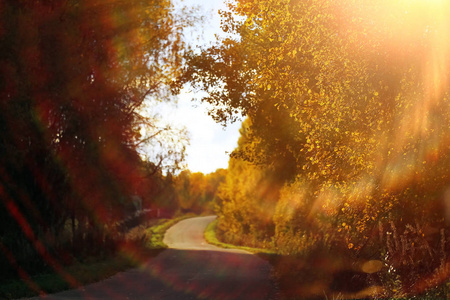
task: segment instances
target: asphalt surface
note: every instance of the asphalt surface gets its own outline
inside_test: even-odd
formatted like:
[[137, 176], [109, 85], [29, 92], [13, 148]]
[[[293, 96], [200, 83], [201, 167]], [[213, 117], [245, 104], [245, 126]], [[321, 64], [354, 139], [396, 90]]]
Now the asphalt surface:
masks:
[[139, 268], [120, 273], [106, 280], [77, 289], [32, 299], [174, 299], [181, 300], [190, 299], [231, 299], [275, 299], [275, 293], [274, 285], [270, 280], [270, 265], [265, 261], [245, 251], [220, 248], [207, 244], [203, 236], [206, 226], [216, 217], [212, 216], [187, 219], [176, 224], [167, 231], [163, 241], [170, 247], [143, 265]]

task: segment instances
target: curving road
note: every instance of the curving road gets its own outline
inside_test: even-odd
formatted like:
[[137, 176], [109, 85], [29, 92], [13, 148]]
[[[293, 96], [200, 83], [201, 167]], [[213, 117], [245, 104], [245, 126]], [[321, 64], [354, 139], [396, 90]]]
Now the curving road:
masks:
[[205, 217], [197, 217], [183, 220], [174, 225], [166, 231], [163, 242], [171, 249], [190, 250], [204, 250], [229, 253], [252, 254], [246, 251], [235, 249], [225, 249], [207, 243], [204, 237], [204, 233], [207, 226], [216, 219], [216, 216], [209, 216]]
[[210, 217], [200, 217], [183, 220], [172, 227], [167, 231], [163, 241], [170, 247], [139, 268], [118, 274], [106, 280], [77, 289], [34, 299], [165, 299], [171, 300], [198, 299], [231, 299], [274, 299], [274, 284], [270, 280], [270, 265], [263, 260], [245, 251], [229, 249], [224, 249], [207, 244], [203, 236], [206, 227], [215, 217]]

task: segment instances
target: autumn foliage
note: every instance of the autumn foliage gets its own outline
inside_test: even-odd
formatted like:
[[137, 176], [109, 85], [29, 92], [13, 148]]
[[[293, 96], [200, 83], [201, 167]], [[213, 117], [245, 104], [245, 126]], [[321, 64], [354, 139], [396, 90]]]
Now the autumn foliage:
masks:
[[[190, 22], [175, 18], [171, 1], [6, 1], [0, 3], [0, 234], [0, 281], [16, 278], [27, 280], [35, 273], [45, 271], [60, 272], [69, 285], [76, 285], [62, 271], [62, 265], [93, 255], [100, 256], [117, 252], [122, 238], [116, 224], [130, 214], [131, 196], [139, 193], [146, 198], [145, 208], [151, 207], [161, 179], [161, 161], [144, 162], [140, 155], [141, 146], [158, 138], [165, 133], [158, 128], [150, 116], [140, 113], [144, 102], [167, 100], [177, 89], [171, 84], [180, 73], [181, 58], [187, 47], [181, 39], [181, 28]], [[162, 158], [172, 157], [174, 169], [182, 154], [173, 150], [163, 153], [167, 148], [158, 147]], [[141, 136], [145, 127], [148, 136]]]
[[233, 152], [225, 183], [220, 187], [219, 218], [219, 234], [228, 242], [275, 249], [280, 254], [304, 254], [319, 249], [327, 249], [357, 259], [376, 259], [382, 261], [390, 275], [382, 278], [387, 286], [393, 282], [401, 287], [386, 289], [386, 296], [397, 296], [421, 292], [448, 279], [449, 225], [450, 139], [449, 66], [450, 42], [448, 33], [449, 23], [445, 16], [450, 7], [442, 1], [427, 5], [419, 1], [354, 1], [350, 0], [262, 1], [237, 0], [229, 5], [230, 11], [223, 11], [222, 29], [231, 36], [189, 58], [193, 67], [185, 75], [186, 80], [195, 80], [197, 88], [210, 92], [203, 100], [217, 105], [216, 120], [235, 119], [240, 113], [248, 118], [243, 124], [238, 148]]

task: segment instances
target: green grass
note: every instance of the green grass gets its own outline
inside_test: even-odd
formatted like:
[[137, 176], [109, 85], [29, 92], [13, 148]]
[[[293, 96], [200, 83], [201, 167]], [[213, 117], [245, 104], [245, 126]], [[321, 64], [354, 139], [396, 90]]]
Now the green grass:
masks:
[[[134, 247], [125, 248], [113, 257], [102, 258], [92, 257], [81, 262], [65, 267], [63, 271], [74, 279], [78, 286], [84, 285], [100, 281], [108, 278], [122, 271], [139, 266], [143, 262], [155, 256], [168, 246], [163, 243], [164, 235], [167, 229], [179, 221], [186, 218], [192, 217], [194, 215], [186, 215], [173, 219], [161, 219], [155, 220], [149, 227], [145, 229], [145, 246], [141, 249]], [[13, 299], [25, 297], [33, 297], [39, 295], [39, 291], [45, 291], [45, 293], [54, 293], [74, 288], [59, 273], [52, 273], [36, 275], [32, 277], [29, 283], [19, 280], [9, 281], [11, 282], [0, 283], [0, 299]]]
[[275, 252], [270, 249], [255, 248], [230, 244], [225, 243], [218, 240], [216, 233], [216, 231], [218, 220], [216, 219], [208, 225], [206, 229], [204, 234], [206, 241], [210, 244], [220, 247], [230, 249], [237, 249], [246, 251], [257, 254], [275, 254]]

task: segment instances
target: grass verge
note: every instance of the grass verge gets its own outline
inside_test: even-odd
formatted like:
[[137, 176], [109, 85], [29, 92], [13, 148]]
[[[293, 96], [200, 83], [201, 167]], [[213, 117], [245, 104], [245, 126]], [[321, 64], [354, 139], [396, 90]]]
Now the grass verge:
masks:
[[148, 239], [146, 244], [146, 248], [151, 249], [165, 249], [169, 246], [163, 243], [164, 235], [167, 230], [178, 222], [182, 220], [188, 218], [196, 216], [192, 214], [188, 214], [172, 219], [163, 219], [164, 221], [157, 224], [148, 228], [146, 231]]
[[208, 225], [204, 233], [205, 239], [208, 243], [222, 248], [231, 249], [237, 249], [247, 251], [256, 254], [276, 254], [272, 250], [268, 249], [255, 248], [243, 246], [239, 246], [231, 244], [229, 244], [219, 241], [216, 234], [216, 231], [218, 220], [216, 219]]
[[168, 246], [163, 243], [164, 235], [167, 229], [179, 221], [186, 218], [192, 217], [194, 215], [185, 215], [172, 219], [159, 219], [150, 221], [148, 227], [144, 229], [144, 247], [133, 242], [122, 245], [118, 254], [112, 257], [93, 257], [63, 268], [62, 272], [72, 279], [76, 284], [71, 284], [61, 275], [61, 271], [33, 276], [27, 281], [17, 280], [0, 283], [0, 299], [12, 299], [33, 297], [43, 293], [47, 294], [54, 293], [74, 288], [106, 279], [122, 271], [139, 266], [140, 264], [157, 255]]

